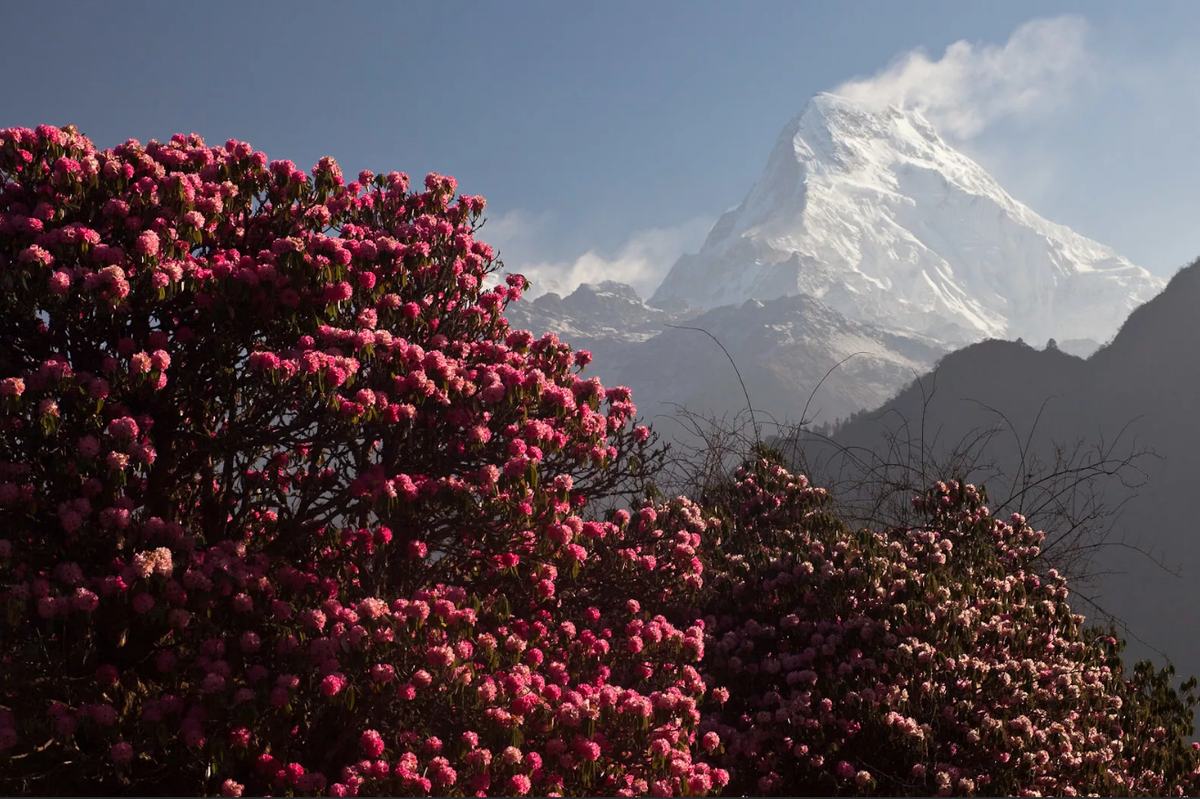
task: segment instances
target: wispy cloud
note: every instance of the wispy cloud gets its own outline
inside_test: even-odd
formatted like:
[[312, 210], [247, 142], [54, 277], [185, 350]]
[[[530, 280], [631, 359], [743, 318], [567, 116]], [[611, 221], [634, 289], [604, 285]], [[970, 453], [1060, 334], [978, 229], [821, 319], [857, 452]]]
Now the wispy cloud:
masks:
[[1092, 58], [1087, 47], [1088, 25], [1082, 17], [1071, 15], [1030, 21], [1017, 28], [1003, 46], [971, 43], [964, 40], [950, 45], [940, 59], [932, 60], [922, 48], [906, 53], [873, 77], [845, 82], [832, 92], [868, 105], [894, 105], [917, 108], [944, 134], [962, 140], [976, 136], [990, 124], [1004, 117], [1028, 118], [1047, 113], [1066, 103], [1079, 81], [1088, 75]]
[[645, 299], [652, 293], [681, 254], [698, 250], [714, 221], [712, 217], [696, 217], [676, 226], [644, 229], [635, 233], [612, 253], [606, 253], [591, 249], [574, 258], [554, 259], [545, 257], [551, 227], [546, 217], [515, 210], [488, 223], [480, 236], [498, 250], [505, 267], [503, 272], [523, 274], [532, 283], [528, 298], [552, 292], [566, 296], [581, 284], [612, 280], [629, 284]]

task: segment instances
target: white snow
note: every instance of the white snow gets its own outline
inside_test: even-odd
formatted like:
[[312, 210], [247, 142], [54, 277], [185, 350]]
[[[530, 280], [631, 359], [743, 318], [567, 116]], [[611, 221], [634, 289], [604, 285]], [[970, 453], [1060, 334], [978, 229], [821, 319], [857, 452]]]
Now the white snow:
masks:
[[699, 309], [800, 294], [815, 296], [850, 319], [955, 345], [990, 337], [1046, 342], [1047, 338], [1108, 340], [1134, 308], [1160, 292], [1165, 281], [1134, 265], [1109, 248], [1048, 221], [1008, 195], [981, 166], [946, 144], [919, 112], [892, 107], [871, 112], [833, 95], [819, 94], [784, 128], [762, 175], [740, 206], [721, 216], [698, 254], [682, 256], [649, 301], [652, 306], [680, 299]]

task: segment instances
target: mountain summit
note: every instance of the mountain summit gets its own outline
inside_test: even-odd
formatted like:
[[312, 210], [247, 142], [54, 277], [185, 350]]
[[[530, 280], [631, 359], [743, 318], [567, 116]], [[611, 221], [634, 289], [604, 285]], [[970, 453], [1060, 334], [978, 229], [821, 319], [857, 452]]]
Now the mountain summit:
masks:
[[1134, 308], [1158, 294], [1165, 282], [1123, 258], [1113, 250], [1048, 221], [1008, 195], [982, 167], [944, 142], [920, 112], [894, 107], [870, 109], [830, 94], [818, 94], [783, 130], [761, 177], [740, 205], [720, 217], [698, 254], [681, 256], [648, 303], [666, 309], [685, 303], [698, 309], [804, 294], [816, 298], [853, 321], [866, 322], [952, 346], [988, 338], [1091, 339], [1098, 343], [1108, 340]]

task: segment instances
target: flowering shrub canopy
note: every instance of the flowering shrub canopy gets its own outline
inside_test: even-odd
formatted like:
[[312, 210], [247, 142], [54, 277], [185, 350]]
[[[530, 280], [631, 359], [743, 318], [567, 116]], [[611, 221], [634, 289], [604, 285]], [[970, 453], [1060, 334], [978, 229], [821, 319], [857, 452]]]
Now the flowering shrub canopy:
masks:
[[416, 191], [399, 172], [345, 183], [335, 161], [325, 157], [307, 174], [237, 141], [212, 149], [196, 135], [99, 151], [75, 130], [44, 127], [0, 131], [0, 607], [5, 614], [0, 642], [0, 785], [6, 792], [331, 793], [706, 792], [726, 779], [691, 754], [706, 687], [694, 667], [703, 653], [702, 621], [675, 624], [630, 597], [695, 595], [702, 584], [699, 561], [672, 555], [675, 537], [696, 538], [704, 523], [689, 505], [666, 515], [666, 535], [649, 514], [596, 523], [579, 516], [587, 500], [647, 463], [648, 430], [633, 427], [630, 393], [578, 375], [591, 357], [556, 340], [509, 330], [501, 312], [526, 287], [522, 277], [485, 291], [494, 252], [473, 237], [484, 201], [455, 194], [455, 180], [432, 173]]
[[729, 790], [740, 794], [1005, 795], [1196, 795], [1200, 776], [1196, 748], [1189, 746], [1195, 680], [1188, 681], [1182, 700], [1171, 686], [1172, 669], [1157, 673], [1145, 662], [1125, 681], [1116, 637], [1083, 625], [1067, 604], [1067, 584], [1053, 569], [1044, 583], [1030, 569], [1045, 534], [1032, 530], [1018, 514], [1007, 523], [991, 517], [979, 490], [956, 481], [938, 484], [913, 502], [928, 520], [922, 528], [886, 532], [852, 531], [820, 510], [826, 494], [764, 457], [743, 467], [722, 502], [740, 522], [739, 540], [724, 542], [709, 569], [717, 575], [707, 634], [706, 677], [718, 685], [736, 686], [727, 705], [701, 723], [725, 742], [725, 763], [735, 776]]
[[72, 127], [0, 130], [0, 789], [6, 793], [628, 795], [743, 793], [1195, 793], [1198, 758], [1185, 742], [1194, 698], [1145, 665], [1124, 681], [1115, 638], [1082, 629], [1060, 578], [1043, 584], [1027, 570], [1041, 538], [1019, 519], [994, 521], [972, 486], [940, 483], [918, 502], [929, 518], [923, 529], [854, 533], [821, 510], [824, 492], [757, 456], [704, 508], [683, 497], [595, 517], [586, 506], [653, 472], [652, 434], [634, 423], [630, 392], [580, 375], [591, 355], [508, 326], [502, 312], [527, 286], [519, 276], [485, 289], [494, 252], [474, 237], [484, 203], [435, 173], [414, 191], [399, 172], [345, 182], [335, 161], [325, 157], [307, 174], [236, 141], [211, 149], [196, 135], [99, 151]]

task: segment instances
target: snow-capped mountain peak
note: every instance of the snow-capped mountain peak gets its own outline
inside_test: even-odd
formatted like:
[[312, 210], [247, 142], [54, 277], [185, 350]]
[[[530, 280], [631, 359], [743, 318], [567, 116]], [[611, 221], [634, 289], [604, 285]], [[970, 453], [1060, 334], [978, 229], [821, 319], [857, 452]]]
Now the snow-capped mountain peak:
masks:
[[896, 107], [868, 108], [831, 94], [818, 94], [783, 129], [760, 178], [741, 204], [718, 220], [699, 253], [681, 257], [648, 303], [662, 307], [683, 302], [699, 309], [805, 293], [817, 298], [850, 318], [957, 344], [993, 337], [1043, 342], [1049, 338], [1107, 340], [1135, 306], [1157, 294], [1165, 283], [1104, 246], [1046, 220], [1007, 194], [982, 167], [944, 142], [920, 112]]

